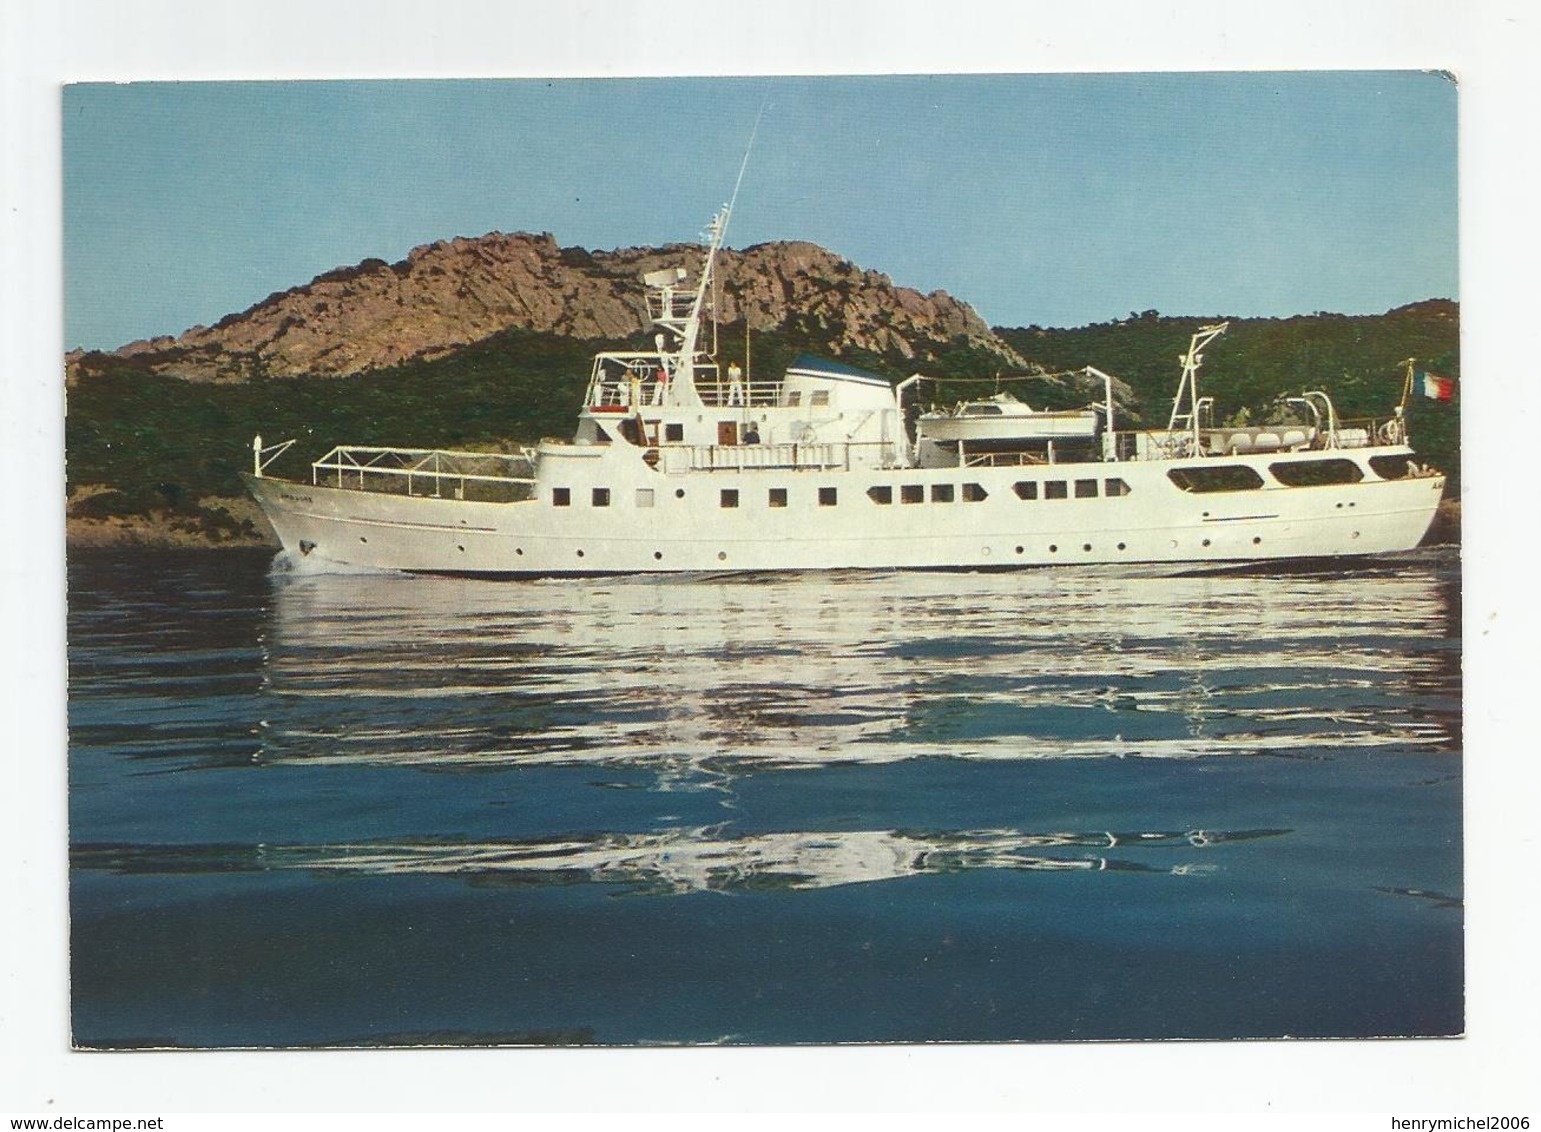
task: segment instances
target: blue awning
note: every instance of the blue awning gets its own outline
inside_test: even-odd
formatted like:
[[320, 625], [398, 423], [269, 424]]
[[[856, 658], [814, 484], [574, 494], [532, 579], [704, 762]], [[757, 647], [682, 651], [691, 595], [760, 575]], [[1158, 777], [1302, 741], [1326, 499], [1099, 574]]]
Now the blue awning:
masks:
[[891, 383], [888, 379], [860, 368], [836, 361], [822, 358], [809, 354], [802, 354], [797, 357], [789, 367], [787, 373], [793, 375], [821, 377], [837, 380], [854, 381], [890, 387]]

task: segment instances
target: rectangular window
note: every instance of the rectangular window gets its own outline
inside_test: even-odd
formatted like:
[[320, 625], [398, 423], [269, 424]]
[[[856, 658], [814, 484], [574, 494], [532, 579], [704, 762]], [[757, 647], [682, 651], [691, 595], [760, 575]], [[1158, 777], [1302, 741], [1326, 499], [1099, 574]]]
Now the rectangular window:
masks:
[[653, 508], [655, 500], [653, 488], [638, 488], [636, 491], [635, 506], [639, 508]]
[[1104, 481], [1104, 495], [1111, 497], [1127, 496], [1130, 492], [1130, 486], [1120, 478], [1109, 478]]
[[801, 391], [788, 392], [786, 403], [787, 407], [798, 407], [801, 402]]
[[830, 392], [827, 390], [816, 390], [811, 392], [810, 401], [810, 406], [815, 407], [827, 407], [830, 403]]
[[976, 502], [985, 500], [988, 496], [987, 492], [979, 483], [965, 483], [962, 487], [962, 498], [968, 502]]
[[1075, 484], [1075, 498], [1096, 498], [1098, 493], [1097, 479], [1076, 479]]
[[930, 495], [932, 503], [950, 503], [954, 501], [954, 484], [932, 484]]
[[1025, 501], [1039, 499], [1039, 489], [1037, 481], [1017, 481], [1012, 488], [1019, 498]]
[[901, 502], [907, 504], [920, 503], [924, 501], [924, 485], [916, 484], [901, 485]]
[[1212, 465], [1175, 468], [1167, 473], [1169, 479], [1183, 491], [1203, 493], [1260, 490], [1265, 485], [1262, 477], [1248, 465]]
[[605, 487], [597, 487], [592, 489], [592, 493], [591, 502], [593, 507], [608, 507], [610, 504], [610, 489]]
[[1044, 486], [1044, 499], [1067, 499], [1067, 481], [1045, 481]]
[[722, 489], [720, 495], [720, 506], [723, 508], [737, 508], [739, 505], [739, 493], [738, 489]]
[[878, 485], [869, 487], [867, 494], [874, 503], [887, 505], [892, 503], [893, 496], [892, 487], [887, 485]]
[[665, 441], [669, 443], [676, 443], [683, 442], [684, 438], [684, 427], [682, 423], [666, 423], [664, 427], [665, 431]]
[[552, 489], [552, 505], [558, 507], [569, 507], [571, 498], [570, 489], [565, 487], [557, 487]]
[[820, 506], [835, 506], [837, 503], [837, 489], [834, 487], [822, 487], [818, 489], [818, 500]]
[[772, 508], [785, 508], [787, 505], [787, 489], [783, 488], [770, 488], [768, 495], [768, 505]]

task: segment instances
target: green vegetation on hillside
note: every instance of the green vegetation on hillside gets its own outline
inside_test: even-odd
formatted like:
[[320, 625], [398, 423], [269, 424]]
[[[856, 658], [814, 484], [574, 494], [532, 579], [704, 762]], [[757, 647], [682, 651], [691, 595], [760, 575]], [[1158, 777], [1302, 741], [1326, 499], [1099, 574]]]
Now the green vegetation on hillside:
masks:
[[146, 514], [154, 510], [197, 516], [200, 497], [241, 494], [237, 472], [249, 468], [251, 437], [260, 432], [268, 443], [295, 437], [299, 444], [274, 467], [274, 473], [292, 475], [336, 443], [458, 448], [569, 434], [588, 374], [594, 344], [551, 335], [510, 331], [434, 361], [414, 361], [386, 371], [347, 378], [274, 378], [238, 384], [193, 383], [147, 372], [132, 359], [94, 359], [99, 370], [69, 390], [66, 426], [67, 476], [72, 491], [83, 484], [105, 484], [115, 490], [90, 497], [71, 513], [97, 517]]
[[[224, 512], [199, 507], [204, 497], [241, 494], [237, 472], [250, 466], [250, 438], [259, 431], [268, 443], [297, 437], [298, 445], [274, 466], [274, 474], [303, 475], [305, 464], [336, 444], [461, 448], [500, 446], [571, 434], [595, 349], [619, 346], [511, 330], [441, 358], [347, 378], [268, 378], [244, 383], [202, 384], [154, 374], [133, 358], [93, 356], [89, 374], [69, 390], [66, 432], [68, 477], [72, 494], [83, 485], [105, 485], [109, 490], [81, 496], [71, 514], [99, 517], [165, 512], [213, 533], [235, 522]], [[1252, 419], [1265, 419], [1277, 394], [1325, 387], [1344, 417], [1387, 414], [1400, 395], [1400, 360], [1411, 356], [1443, 375], [1459, 378], [1457, 311], [1454, 304], [1432, 302], [1374, 317], [1318, 315], [1279, 320], [1235, 320], [1228, 334], [1208, 347], [1203, 390], [1216, 395], [1222, 420], [1245, 408]], [[1123, 321], [1065, 330], [1030, 327], [997, 331], [1021, 353], [1051, 371], [1095, 365], [1132, 386], [1144, 422], [1164, 424], [1188, 336], [1203, 320], [1145, 313]], [[855, 352], [840, 359], [895, 379], [921, 370], [933, 376], [993, 376], [1000, 359], [961, 342], [922, 344], [928, 360]], [[1458, 479], [1458, 418], [1455, 406], [1413, 398], [1408, 407], [1415, 443], [1423, 456]], [[795, 323], [776, 332], [755, 332], [750, 343], [752, 373], [778, 376], [800, 352], [822, 353], [828, 327]], [[1085, 390], [1043, 385], [1029, 396], [1034, 404], [1061, 407], [1085, 398]], [[742, 324], [722, 327], [717, 341], [722, 362], [745, 356]], [[629, 346], [648, 349], [647, 337], [639, 334]], [[962, 385], [944, 395], [968, 395]]]

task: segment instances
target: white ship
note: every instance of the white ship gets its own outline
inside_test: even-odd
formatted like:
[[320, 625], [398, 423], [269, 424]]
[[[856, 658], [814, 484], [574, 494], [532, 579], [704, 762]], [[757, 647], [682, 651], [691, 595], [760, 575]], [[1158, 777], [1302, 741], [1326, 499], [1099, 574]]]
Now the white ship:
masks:
[[307, 481], [278, 478], [266, 470], [294, 441], [267, 446], [255, 437], [248, 486], [292, 555], [344, 567], [496, 577], [829, 569], [982, 569], [1108, 563], [1229, 563], [1382, 554], [1416, 547], [1432, 523], [1445, 477], [1420, 465], [1409, 446], [1404, 411], [1413, 368], [1400, 405], [1384, 420], [1341, 421], [1327, 393], [1314, 389], [1288, 401], [1299, 423], [1231, 428], [1213, 425], [1213, 398], [1198, 393], [1202, 351], [1228, 324], [1202, 327], [1191, 339], [1166, 428], [1119, 430], [1111, 377], [1091, 368], [1081, 372], [1104, 383], [1104, 402], [1075, 412], [1037, 411], [1006, 393], [918, 414], [919, 374], [897, 384], [844, 364], [803, 357], [774, 380], [753, 379], [735, 363], [724, 368], [705, 343], [713, 267], [729, 218], [726, 207], [712, 221], [700, 269], [655, 271], [644, 276], [656, 349], [597, 354], [574, 436], [510, 453], [338, 446], [313, 462]]

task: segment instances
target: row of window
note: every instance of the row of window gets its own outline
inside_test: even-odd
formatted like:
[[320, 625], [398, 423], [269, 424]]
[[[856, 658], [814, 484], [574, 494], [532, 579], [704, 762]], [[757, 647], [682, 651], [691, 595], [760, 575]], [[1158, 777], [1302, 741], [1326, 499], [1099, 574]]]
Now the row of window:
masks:
[[[1101, 494], [1112, 498], [1130, 494], [1130, 486], [1119, 478], [1073, 480], [1019, 481], [1013, 485], [1015, 493], [1022, 500], [1043, 499], [1067, 499], [1073, 493], [1075, 498], [1094, 498]], [[990, 494], [976, 481], [958, 485], [947, 483], [898, 485], [897, 499], [900, 504], [941, 503], [985, 501]], [[876, 504], [889, 505], [895, 503], [895, 488], [891, 485], [875, 485], [867, 489], [866, 496]], [[768, 488], [767, 505], [771, 508], [785, 508], [788, 504], [788, 490], [784, 487]], [[720, 507], [739, 508], [741, 495], [739, 488], [721, 488], [719, 492]], [[611, 489], [604, 487], [591, 488], [590, 502], [593, 507], [610, 507], [612, 498]], [[635, 492], [635, 507], [648, 508], [655, 506], [655, 488], [637, 488]], [[838, 506], [838, 488], [825, 486], [817, 489], [818, 505]], [[567, 507], [572, 506], [572, 492], [569, 487], [552, 488], [552, 506]], [[684, 488], [676, 489], [676, 497], [683, 498]]]
[[[961, 496], [964, 502], [978, 502], [988, 498], [988, 494], [980, 484], [971, 482], [961, 485], [961, 493], [957, 490], [957, 486], [949, 483], [933, 484], [929, 486], [929, 498], [932, 503], [951, 503]], [[909, 484], [899, 486], [899, 501], [903, 504], [916, 504], [925, 502], [927, 495], [927, 486], [922, 484]], [[894, 488], [888, 485], [879, 485], [868, 488], [866, 495], [875, 503], [886, 505], [894, 503]]]
[[[1358, 484], [1364, 477], [1363, 469], [1354, 461], [1343, 457], [1314, 460], [1274, 462], [1267, 467], [1270, 473], [1280, 484], [1290, 487]], [[1168, 472], [1169, 479], [1184, 491], [1195, 493], [1228, 492], [1258, 490], [1264, 486], [1264, 479], [1252, 466], [1220, 464], [1173, 469]], [[1405, 456], [1377, 456], [1370, 459], [1371, 468], [1384, 479], [1397, 479], [1408, 475], [1408, 462]]]
[[[830, 405], [830, 392], [826, 390], [813, 390], [808, 402], [811, 407], [826, 407]], [[787, 394], [786, 407], [798, 407], [801, 403], [801, 391], [793, 391]]]
[[[591, 488], [590, 502], [593, 507], [610, 507], [612, 498], [611, 489], [606, 487]], [[768, 489], [767, 503], [770, 508], [785, 508], [788, 504], [788, 490], [782, 487]], [[635, 493], [635, 507], [650, 508], [655, 505], [655, 488], [636, 488]], [[816, 490], [819, 506], [836, 506], [838, 502], [838, 489], [834, 487], [821, 487]], [[554, 507], [570, 507], [572, 503], [572, 490], [566, 487], [554, 487], [551, 500]], [[740, 501], [740, 490], [735, 488], [720, 489], [720, 506], [724, 508], [737, 508]], [[985, 494], [978, 484], [964, 485], [964, 499], [985, 498]], [[683, 498], [685, 491], [681, 488], [675, 490], [676, 498]], [[977, 496], [970, 494], [970, 487], [977, 492]], [[874, 490], [890, 491], [886, 488]], [[946, 489], [951, 492], [950, 484]]]
[[1096, 478], [1085, 478], [1073, 480], [1019, 481], [1013, 485], [1014, 492], [1021, 500], [1054, 499], [1065, 499], [1071, 497], [1072, 491], [1075, 498], [1096, 498], [1099, 494], [1099, 482], [1102, 495], [1109, 497], [1121, 497], [1130, 494], [1131, 489], [1125, 480], [1115, 477], [1110, 477], [1100, 481]]

